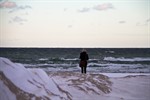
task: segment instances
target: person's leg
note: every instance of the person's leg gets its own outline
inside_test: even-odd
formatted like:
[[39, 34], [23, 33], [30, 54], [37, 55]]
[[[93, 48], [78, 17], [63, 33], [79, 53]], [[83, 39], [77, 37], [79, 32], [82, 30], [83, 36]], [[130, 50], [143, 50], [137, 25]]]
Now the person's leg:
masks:
[[82, 66], [81, 69], [81, 73], [85, 72], [82, 70], [84, 70]]
[[84, 73], [86, 74], [87, 62], [86, 60], [85, 62]]
[[84, 72], [86, 75], [86, 67], [84, 67]]

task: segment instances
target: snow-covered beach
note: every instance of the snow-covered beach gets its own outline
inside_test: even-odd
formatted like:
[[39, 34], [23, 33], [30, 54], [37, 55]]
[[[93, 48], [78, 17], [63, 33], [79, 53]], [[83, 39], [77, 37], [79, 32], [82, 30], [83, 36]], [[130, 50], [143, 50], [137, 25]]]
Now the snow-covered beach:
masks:
[[9, 59], [0, 57], [0, 100], [42, 100], [40, 99], [47, 100], [149, 100], [150, 96], [150, 74], [130, 74], [118, 73], [120, 74], [108, 73], [100, 74], [94, 73], [80, 74], [80, 72], [73, 72], [69, 71], [61, 72], [51, 72], [47, 73], [41, 69], [39, 68], [26, 68], [21, 64], [11, 62]]

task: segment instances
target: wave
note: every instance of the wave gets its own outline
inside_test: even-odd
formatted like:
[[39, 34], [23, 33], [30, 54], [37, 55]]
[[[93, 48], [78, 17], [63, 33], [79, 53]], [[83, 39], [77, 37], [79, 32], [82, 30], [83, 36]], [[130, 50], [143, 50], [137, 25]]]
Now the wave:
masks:
[[59, 64], [50, 64], [46, 63], [44, 64], [22, 64], [26, 67], [56, 67], [54, 68], [59, 67], [65, 67], [63, 68], [68, 67], [75, 67], [79, 64], [69, 64], [65, 63]]
[[[108, 63], [104, 64], [94, 63], [88, 63], [87, 70], [90, 72], [105, 72], [109, 73], [107, 72], [111, 73], [109, 72], [116, 73], [150, 73], [150, 69], [149, 65], [135, 64], [118, 64]], [[45, 70], [46, 71], [80, 71], [80, 69], [79, 64], [68, 64], [64, 63], [62, 64], [25, 64], [23, 65], [27, 68], [41, 68]]]
[[150, 61], [150, 57], [144, 58], [140, 57], [142, 58], [138, 57], [132, 58], [126, 58], [122, 57], [118, 58], [112, 57], [105, 57], [104, 60], [107, 61], [126, 61], [130, 62], [141, 61]]
[[[97, 59], [91, 59], [87, 60], [90, 62], [101, 61], [115, 61], [128, 62], [139, 62], [146, 61], [150, 61], [150, 57], [145, 57], [147, 58], [143, 57], [136, 57], [132, 58], [118, 57], [119, 58], [111, 57], [103, 57], [105, 58]], [[39, 58], [38, 61], [52, 61], [50, 62], [55, 61], [78, 61], [81, 59], [77, 58], [66, 58], [60, 57], [62, 58]]]

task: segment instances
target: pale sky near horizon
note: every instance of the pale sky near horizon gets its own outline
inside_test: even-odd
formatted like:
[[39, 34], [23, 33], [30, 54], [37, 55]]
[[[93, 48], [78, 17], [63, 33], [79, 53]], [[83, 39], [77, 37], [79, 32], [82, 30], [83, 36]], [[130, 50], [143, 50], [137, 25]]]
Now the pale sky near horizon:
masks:
[[134, 47], [143, 48], [150, 48], [150, 0], [0, 0], [0, 47], [109, 47], [119, 48], [126, 47], [130, 47], [136, 48]]

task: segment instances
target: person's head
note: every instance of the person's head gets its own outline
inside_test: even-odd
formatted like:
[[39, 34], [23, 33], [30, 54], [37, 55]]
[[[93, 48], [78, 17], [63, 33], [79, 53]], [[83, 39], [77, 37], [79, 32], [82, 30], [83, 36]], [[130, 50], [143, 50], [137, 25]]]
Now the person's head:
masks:
[[85, 50], [83, 47], [82, 52], [86, 52], [86, 48]]

